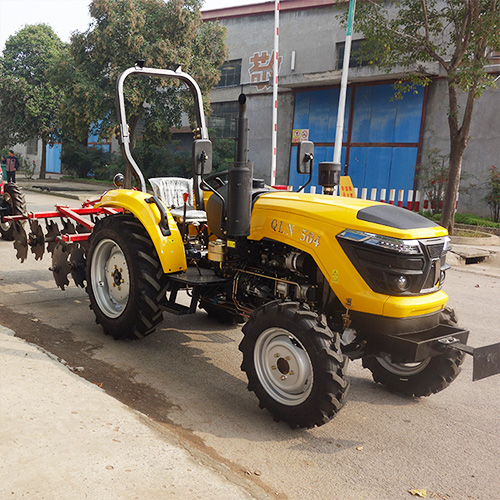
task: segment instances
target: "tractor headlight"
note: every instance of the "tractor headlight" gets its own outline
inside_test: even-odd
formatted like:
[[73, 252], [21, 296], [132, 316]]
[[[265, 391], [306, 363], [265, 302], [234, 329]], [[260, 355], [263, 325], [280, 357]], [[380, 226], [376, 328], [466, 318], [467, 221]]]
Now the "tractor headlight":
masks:
[[404, 240], [353, 230], [346, 230], [338, 235], [338, 238], [343, 238], [343, 239], [357, 242], [361, 242], [376, 248], [386, 249], [389, 251], [393, 251], [402, 254], [414, 255], [421, 254], [419, 242], [418, 240]]
[[422, 240], [405, 240], [353, 230], [345, 230], [336, 236], [340, 244], [357, 270], [370, 287], [377, 292], [392, 295], [413, 295], [432, 292], [439, 289], [443, 281], [442, 273], [445, 254], [449, 247], [449, 238], [445, 237]]

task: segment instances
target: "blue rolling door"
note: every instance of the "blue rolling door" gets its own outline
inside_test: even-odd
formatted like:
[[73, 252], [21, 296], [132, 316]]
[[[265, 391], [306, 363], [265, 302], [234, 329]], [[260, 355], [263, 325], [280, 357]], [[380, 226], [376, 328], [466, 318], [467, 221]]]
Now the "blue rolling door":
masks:
[[54, 143], [56, 144], [46, 146], [46, 173], [61, 173], [61, 161], [62, 143]]
[[[424, 90], [420, 87], [415, 92], [406, 94], [402, 100], [394, 100], [394, 87], [390, 84], [358, 86], [349, 88], [346, 106], [342, 156], [341, 162], [345, 170], [347, 156], [347, 171], [357, 189], [367, 188], [369, 193], [372, 188], [386, 189], [388, 197], [390, 189], [405, 190], [413, 189], [416, 165], [420, 143], [420, 133], [424, 100]], [[309, 139], [317, 144], [315, 158], [315, 172], [313, 176], [313, 183], [317, 184], [317, 162], [322, 161], [332, 161], [336, 122], [339, 88], [326, 90], [297, 92], [294, 122], [293, 129], [309, 129]], [[296, 147], [292, 147], [289, 182], [295, 188], [304, 183], [301, 175], [296, 174]]]
[[[313, 172], [313, 179], [310, 186], [317, 186], [318, 163], [324, 161], [333, 161], [334, 142], [336, 130], [337, 113], [339, 94], [339, 88], [300, 92], [296, 94], [294, 121], [293, 129], [309, 129], [309, 140], [315, 142], [315, 154]], [[307, 181], [308, 176], [296, 173], [296, 161], [297, 147], [292, 147], [289, 174], [289, 184], [296, 190]], [[347, 128], [350, 104], [350, 89], [348, 89], [344, 127], [344, 143], [347, 139]], [[342, 151], [342, 164], [345, 165], [345, 147]]]

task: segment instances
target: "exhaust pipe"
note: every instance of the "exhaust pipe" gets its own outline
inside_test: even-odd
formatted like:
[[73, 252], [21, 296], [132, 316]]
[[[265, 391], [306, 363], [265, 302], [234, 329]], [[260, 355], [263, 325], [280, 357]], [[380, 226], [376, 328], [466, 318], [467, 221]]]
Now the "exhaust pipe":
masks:
[[248, 161], [248, 119], [246, 115], [246, 97], [243, 93], [238, 97], [239, 106], [238, 129], [237, 139], [236, 160], [233, 165], [229, 170], [228, 185], [227, 226], [227, 237], [232, 238], [247, 237], [250, 233], [250, 224], [252, 195], [253, 163]]

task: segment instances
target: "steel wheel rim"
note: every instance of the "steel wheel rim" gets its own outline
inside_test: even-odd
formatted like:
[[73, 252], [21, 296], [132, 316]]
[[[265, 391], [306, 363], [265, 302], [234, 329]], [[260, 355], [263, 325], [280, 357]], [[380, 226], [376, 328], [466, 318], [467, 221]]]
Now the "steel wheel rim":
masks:
[[108, 239], [103, 239], [96, 247], [93, 256], [91, 266], [91, 277], [94, 296], [101, 311], [107, 316], [111, 318], [116, 318], [120, 316], [124, 310], [128, 300], [130, 288], [130, 278], [129, 271], [125, 256], [119, 245], [115, 241]]
[[430, 362], [431, 358], [428, 358], [420, 362], [412, 363], [393, 363], [391, 360], [390, 355], [385, 355], [382, 357], [376, 357], [381, 366], [390, 372], [398, 376], [405, 377], [409, 377], [418, 374], [426, 368]]
[[266, 392], [276, 401], [287, 406], [295, 406], [304, 402], [309, 396], [313, 387], [313, 367], [309, 355], [300, 341], [289, 331], [279, 328], [271, 328], [264, 331], [257, 340], [254, 352], [254, 364], [258, 378]]
[[[7, 193], [4, 193], [4, 202], [10, 206], [10, 213], [7, 215], [11, 215], [11, 214], [13, 210], [13, 205], [11, 196]], [[12, 222], [8, 221], [10, 222], [0, 222], [0, 226], [2, 230], [2, 231], [7, 232], [11, 228]]]

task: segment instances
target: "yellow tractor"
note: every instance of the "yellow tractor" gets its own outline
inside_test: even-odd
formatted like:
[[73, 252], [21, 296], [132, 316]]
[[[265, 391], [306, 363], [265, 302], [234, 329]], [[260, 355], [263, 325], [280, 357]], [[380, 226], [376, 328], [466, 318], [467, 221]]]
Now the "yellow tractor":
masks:
[[[445, 259], [451, 242], [444, 228], [410, 211], [387, 204], [330, 195], [339, 180], [339, 172], [332, 163], [320, 163], [319, 176], [325, 195], [275, 190], [253, 176], [253, 166], [248, 160], [248, 122], [245, 111], [245, 96], [241, 94], [236, 162], [227, 172], [211, 172], [212, 149], [205, 121], [201, 92], [194, 79], [184, 72], [149, 68], [138, 64], [122, 73], [116, 86], [122, 153], [137, 182], [138, 190], [123, 189], [123, 175], [114, 179], [118, 188], [105, 193], [97, 202], [64, 214], [88, 229], [66, 234], [52, 230], [47, 244], [54, 243], [52, 272], [61, 287], [70, 271], [82, 287], [84, 281], [97, 322], [116, 339], [138, 339], [153, 332], [165, 313], [192, 314], [200, 307], [217, 318], [243, 322], [242, 369], [248, 376], [248, 389], [256, 393], [260, 406], [294, 427], [314, 427], [327, 423], [342, 407], [348, 387], [346, 370], [349, 359], [362, 359], [363, 366], [372, 372], [374, 380], [403, 395], [419, 397], [442, 391], [458, 376], [465, 352], [474, 356], [474, 379], [500, 372], [500, 344], [474, 350], [466, 344], [469, 332], [458, 327], [442, 287], [447, 267]], [[130, 75], [176, 79], [187, 85], [194, 98], [197, 126], [193, 149], [193, 179], [151, 178], [154, 194], [146, 192], [145, 180], [132, 155], [122, 87]], [[301, 173], [311, 173], [314, 154], [312, 142], [300, 143], [297, 167]], [[86, 214], [95, 218], [86, 224]], [[86, 267], [85, 277], [77, 270]]]

